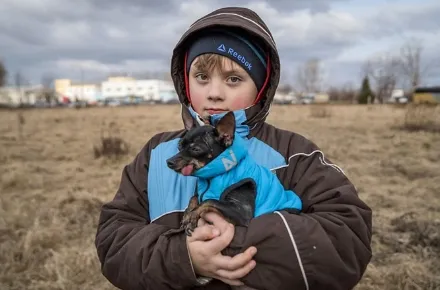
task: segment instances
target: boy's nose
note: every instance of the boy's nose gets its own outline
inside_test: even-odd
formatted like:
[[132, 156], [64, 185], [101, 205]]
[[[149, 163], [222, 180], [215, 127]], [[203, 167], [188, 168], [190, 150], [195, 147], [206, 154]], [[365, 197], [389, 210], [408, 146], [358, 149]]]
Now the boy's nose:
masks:
[[213, 96], [209, 95], [211, 96], [208, 96], [208, 100], [212, 101], [213, 102], [217, 102], [222, 101], [225, 99], [219, 95]]
[[221, 84], [220, 84], [215, 80], [213, 80], [209, 87], [208, 98], [209, 101], [216, 102], [223, 101], [224, 99], [222, 92]]

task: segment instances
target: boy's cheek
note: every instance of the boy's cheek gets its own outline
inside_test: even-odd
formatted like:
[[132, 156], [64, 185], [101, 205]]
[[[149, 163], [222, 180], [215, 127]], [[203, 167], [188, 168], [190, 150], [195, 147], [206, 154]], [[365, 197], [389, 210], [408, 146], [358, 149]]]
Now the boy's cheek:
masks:
[[232, 110], [237, 110], [244, 109], [252, 105], [255, 100], [255, 98], [249, 97], [247, 98], [236, 98], [232, 100], [230, 108]]
[[202, 110], [203, 106], [201, 101], [196, 98], [195, 99], [191, 99], [191, 105], [195, 112], [197, 113], [203, 117], [206, 117], [204, 116], [203, 115], [204, 112]]

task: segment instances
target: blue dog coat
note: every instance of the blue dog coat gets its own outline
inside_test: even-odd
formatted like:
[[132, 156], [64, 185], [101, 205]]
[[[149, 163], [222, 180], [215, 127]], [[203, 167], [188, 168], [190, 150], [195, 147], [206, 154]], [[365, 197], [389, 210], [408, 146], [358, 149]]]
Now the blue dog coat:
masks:
[[276, 175], [267, 168], [257, 164], [248, 153], [244, 140], [237, 134], [235, 134], [233, 144], [229, 147], [216, 158], [203, 167], [193, 173], [193, 176], [199, 177], [197, 183], [197, 187], [199, 198], [199, 202], [209, 199], [220, 200], [222, 194], [228, 187], [248, 178], [253, 179], [256, 185], [255, 217], [278, 210], [289, 209], [295, 209], [301, 212], [302, 206], [302, 201], [293, 191], [285, 190]]

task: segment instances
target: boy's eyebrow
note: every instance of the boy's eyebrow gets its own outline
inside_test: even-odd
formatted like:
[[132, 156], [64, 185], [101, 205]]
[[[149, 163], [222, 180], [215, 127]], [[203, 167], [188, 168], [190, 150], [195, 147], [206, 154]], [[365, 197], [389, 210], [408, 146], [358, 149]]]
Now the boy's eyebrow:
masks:
[[237, 69], [232, 69], [228, 70], [222, 69], [222, 74], [226, 75], [233, 74], [241, 74], [242, 72]]
[[[242, 71], [241, 71], [237, 69], [227, 69], [221, 68], [220, 71], [222, 75], [238, 74], [242, 74]], [[211, 69], [203, 67], [195, 67], [194, 72], [195, 73], [209, 73], [214, 69]]]
[[194, 66], [194, 70], [192, 71], [197, 72], [206, 72], [206, 69], [201, 67]]

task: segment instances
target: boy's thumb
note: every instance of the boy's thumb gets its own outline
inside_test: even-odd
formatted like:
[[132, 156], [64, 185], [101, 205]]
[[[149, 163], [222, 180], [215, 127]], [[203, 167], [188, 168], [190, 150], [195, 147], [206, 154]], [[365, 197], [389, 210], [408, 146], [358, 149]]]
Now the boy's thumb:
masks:
[[220, 235], [220, 230], [214, 227], [212, 230], [213, 237], [216, 237]]

